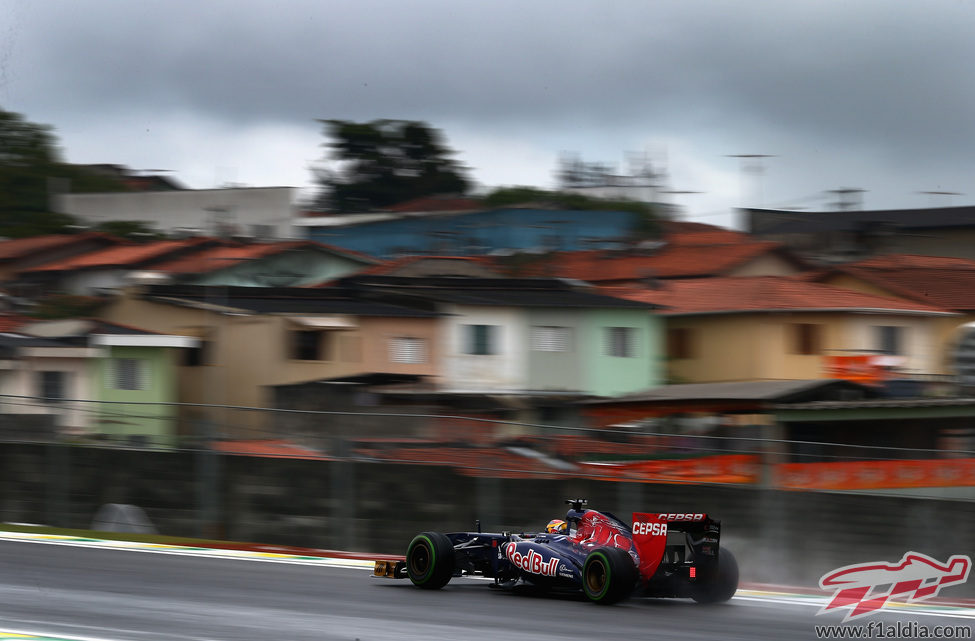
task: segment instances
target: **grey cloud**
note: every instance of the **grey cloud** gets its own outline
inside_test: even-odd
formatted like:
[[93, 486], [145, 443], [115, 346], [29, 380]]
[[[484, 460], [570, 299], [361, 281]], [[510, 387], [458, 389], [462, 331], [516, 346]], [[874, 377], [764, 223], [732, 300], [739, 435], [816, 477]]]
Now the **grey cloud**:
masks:
[[674, 1], [560, 2], [231, 2], [226, 0], [150, 2], [91, 0], [87, 2], [1, 3], [18, 33], [3, 58], [3, 106], [46, 117], [54, 126], [116, 115], [186, 113], [241, 126], [264, 122], [307, 123], [316, 118], [408, 117], [500, 134], [529, 132], [540, 141], [619, 140], [672, 136], [699, 140], [699, 148], [721, 142], [729, 153], [749, 150], [783, 154], [780, 164], [825, 177], [823, 158], [880, 181], [899, 173], [961, 176], [973, 143], [969, 116], [975, 103], [975, 83], [966, 62], [975, 57], [972, 33], [975, 4], [934, 0], [928, 4], [895, 0], [771, 2]]

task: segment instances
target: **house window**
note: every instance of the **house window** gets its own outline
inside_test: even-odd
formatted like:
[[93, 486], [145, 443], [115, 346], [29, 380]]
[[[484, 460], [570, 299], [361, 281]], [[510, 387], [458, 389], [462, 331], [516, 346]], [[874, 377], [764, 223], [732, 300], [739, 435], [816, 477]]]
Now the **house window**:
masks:
[[44, 403], [55, 403], [66, 398], [67, 378], [67, 373], [60, 371], [41, 371], [39, 374], [38, 383], [40, 394]]
[[498, 353], [496, 345], [497, 339], [498, 327], [493, 325], [466, 325], [467, 331], [467, 343], [465, 353], [473, 355], [490, 355]]
[[424, 339], [415, 337], [393, 337], [390, 342], [390, 360], [395, 363], [416, 364], [426, 362], [426, 347]]
[[299, 330], [291, 332], [291, 358], [295, 360], [331, 360], [331, 353], [332, 339], [329, 332], [317, 330]]
[[555, 326], [534, 326], [532, 329], [532, 350], [546, 352], [566, 352], [570, 350], [571, 338], [571, 329], [567, 327]]
[[903, 344], [903, 335], [904, 329], [899, 326], [876, 326], [876, 349], [880, 352], [887, 355], [897, 355], [902, 354]]
[[143, 360], [129, 358], [113, 359], [114, 371], [114, 388], [121, 390], [142, 390], [147, 388], [146, 371]]
[[688, 359], [693, 357], [692, 340], [692, 332], [690, 328], [669, 328], [667, 332], [667, 354], [670, 359]]
[[821, 326], [817, 324], [805, 323], [797, 323], [792, 324], [793, 336], [793, 342], [792, 353], [802, 355], [816, 355], [821, 353]]
[[211, 364], [210, 357], [211, 359], [212, 346], [210, 341], [200, 340], [197, 346], [183, 349], [183, 365], [192, 367], [199, 366], [203, 366]]
[[631, 357], [635, 356], [635, 343], [636, 329], [631, 327], [608, 327], [606, 334], [607, 338], [606, 353], [610, 356], [621, 357]]

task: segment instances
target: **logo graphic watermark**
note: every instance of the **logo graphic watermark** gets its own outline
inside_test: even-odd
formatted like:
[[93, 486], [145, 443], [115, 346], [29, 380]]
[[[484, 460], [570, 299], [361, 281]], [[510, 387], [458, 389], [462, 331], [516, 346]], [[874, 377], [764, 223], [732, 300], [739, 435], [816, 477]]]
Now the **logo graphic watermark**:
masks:
[[916, 552], [907, 552], [900, 561], [895, 563], [873, 562], [845, 566], [831, 571], [821, 577], [819, 584], [822, 589], [833, 592], [833, 598], [817, 614], [846, 608], [843, 622], [872, 614], [879, 610], [893, 597], [905, 598], [910, 604], [936, 597], [942, 588], [966, 582], [972, 565], [971, 557], [956, 554], [943, 563], [926, 555]]

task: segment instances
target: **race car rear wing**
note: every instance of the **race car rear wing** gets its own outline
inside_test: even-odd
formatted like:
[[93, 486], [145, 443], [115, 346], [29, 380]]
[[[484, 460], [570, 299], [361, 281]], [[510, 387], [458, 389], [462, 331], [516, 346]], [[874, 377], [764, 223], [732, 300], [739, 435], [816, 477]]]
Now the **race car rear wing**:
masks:
[[[632, 535], [640, 560], [639, 572], [646, 581], [652, 577], [663, 560], [668, 548], [668, 532], [686, 532], [686, 543], [691, 549], [691, 557], [699, 562], [707, 562], [708, 556], [713, 561], [717, 555], [720, 533], [720, 521], [710, 519], [705, 513], [647, 513], [633, 512]], [[679, 556], [683, 564], [683, 553]]]

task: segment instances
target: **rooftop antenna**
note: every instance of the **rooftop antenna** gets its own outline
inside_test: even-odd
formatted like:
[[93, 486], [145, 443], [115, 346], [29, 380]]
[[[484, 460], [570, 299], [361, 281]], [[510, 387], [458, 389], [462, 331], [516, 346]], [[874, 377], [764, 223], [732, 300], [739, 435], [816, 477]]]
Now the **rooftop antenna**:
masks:
[[944, 197], [947, 202], [947, 206], [951, 206], [951, 201], [953, 196], [960, 196], [965, 195], [960, 192], [931, 190], [933, 191], [920, 191], [917, 193], [929, 195], [930, 199], [929, 203], [931, 207], [937, 206], [936, 200], [940, 197]]
[[844, 187], [832, 190], [828, 190], [828, 193], [832, 193], [837, 195], [837, 201], [833, 203], [836, 210], [841, 211], [845, 211], [858, 210], [862, 209], [862, 194], [868, 190], [850, 187]]

